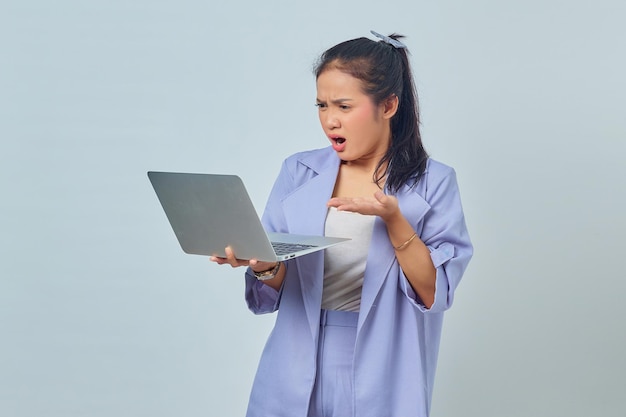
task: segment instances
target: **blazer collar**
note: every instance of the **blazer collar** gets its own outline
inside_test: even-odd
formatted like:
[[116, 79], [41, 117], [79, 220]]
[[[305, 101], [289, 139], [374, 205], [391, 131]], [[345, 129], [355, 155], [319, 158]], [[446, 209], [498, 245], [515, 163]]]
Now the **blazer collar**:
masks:
[[337, 172], [339, 166], [340, 160], [335, 151], [330, 146], [322, 149], [301, 153], [297, 159], [298, 163], [304, 165], [316, 173], [319, 173], [328, 170], [333, 170]]

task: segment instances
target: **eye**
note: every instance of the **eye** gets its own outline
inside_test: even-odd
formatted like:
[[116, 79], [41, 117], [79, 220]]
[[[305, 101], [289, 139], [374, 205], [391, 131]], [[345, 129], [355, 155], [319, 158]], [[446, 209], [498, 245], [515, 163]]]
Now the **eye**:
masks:
[[343, 104], [342, 104], [338, 107], [342, 110], [349, 110], [350, 108], [350, 106]]
[[320, 109], [325, 109], [327, 107], [325, 103], [318, 102], [314, 105]]

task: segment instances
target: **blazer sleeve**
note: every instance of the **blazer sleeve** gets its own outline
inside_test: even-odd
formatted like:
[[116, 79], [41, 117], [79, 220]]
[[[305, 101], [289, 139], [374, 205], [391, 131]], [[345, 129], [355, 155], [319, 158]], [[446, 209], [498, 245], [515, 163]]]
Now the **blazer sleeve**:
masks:
[[[271, 191], [261, 220], [265, 229], [269, 232], [279, 232], [283, 233], [287, 232], [287, 226], [282, 207], [282, 200], [294, 187], [292, 177], [289, 172], [287, 162], [284, 162]], [[250, 268], [247, 268], [245, 275], [245, 299], [249, 309], [256, 314], [261, 314], [270, 313], [278, 310], [282, 291], [282, 286], [279, 292], [257, 280]], [[295, 269], [295, 265], [291, 265], [291, 260], [284, 262], [288, 275]]]
[[426, 189], [424, 197], [430, 208], [423, 217], [420, 237], [431, 253], [431, 258], [436, 269], [436, 283], [435, 300], [431, 308], [426, 308], [421, 302], [401, 270], [400, 286], [402, 290], [416, 305], [419, 310], [425, 313], [432, 312], [441, 312], [451, 307], [456, 289], [473, 254], [473, 247], [470, 240], [465, 221], [455, 172], [452, 168], [439, 164], [429, 169], [426, 180]]
[[264, 284], [255, 277], [251, 269], [249, 267], [245, 274], [245, 299], [249, 310], [256, 314], [262, 314], [271, 313], [278, 310], [280, 299], [282, 292], [282, 286], [279, 292], [269, 286]]

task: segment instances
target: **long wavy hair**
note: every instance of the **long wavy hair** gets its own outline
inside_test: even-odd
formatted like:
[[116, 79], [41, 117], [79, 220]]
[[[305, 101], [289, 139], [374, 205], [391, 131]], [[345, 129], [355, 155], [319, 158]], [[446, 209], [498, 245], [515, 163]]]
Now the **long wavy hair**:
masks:
[[[397, 48], [390, 44], [382, 41], [374, 41], [367, 38], [358, 38], [340, 43], [325, 51], [320, 57], [314, 71], [316, 78], [329, 69], [337, 69], [361, 80], [363, 90], [377, 106], [394, 95], [398, 97], [399, 103], [398, 110], [391, 120], [391, 144], [386, 153], [377, 164], [373, 180], [380, 186], [386, 177], [385, 187], [394, 194], [405, 184], [413, 186], [420, 180], [426, 168], [428, 155], [423, 146], [420, 133], [419, 111], [416, 91], [406, 48]], [[397, 40], [402, 39], [403, 35], [393, 34], [388, 37]]]

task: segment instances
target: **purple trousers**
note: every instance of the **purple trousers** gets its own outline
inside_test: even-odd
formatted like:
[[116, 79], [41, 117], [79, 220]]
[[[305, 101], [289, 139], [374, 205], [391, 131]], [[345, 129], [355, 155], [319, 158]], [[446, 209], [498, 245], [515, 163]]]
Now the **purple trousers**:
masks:
[[322, 310], [321, 316], [317, 358], [317, 374], [310, 404], [308, 417], [350, 417], [354, 414], [353, 375], [353, 362], [358, 313], [332, 310]]

